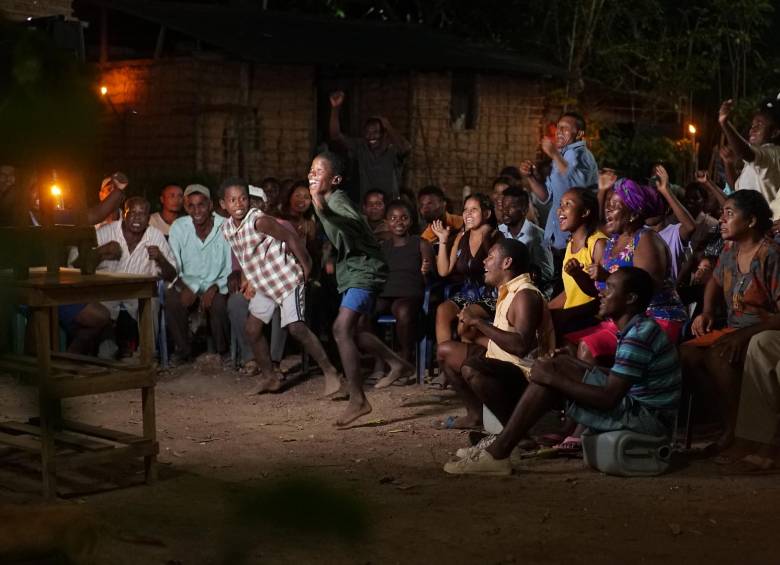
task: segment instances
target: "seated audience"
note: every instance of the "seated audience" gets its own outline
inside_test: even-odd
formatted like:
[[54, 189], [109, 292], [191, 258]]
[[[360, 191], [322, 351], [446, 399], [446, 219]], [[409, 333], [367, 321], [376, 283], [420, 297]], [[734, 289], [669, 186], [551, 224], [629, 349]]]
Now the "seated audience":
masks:
[[382, 191], [373, 189], [364, 193], [362, 201], [362, 213], [366, 218], [377, 240], [381, 242], [390, 239], [392, 235], [386, 219], [386, 195]]
[[503, 211], [503, 220], [498, 227], [501, 234], [506, 238], [513, 239], [525, 244], [530, 254], [530, 263], [535, 285], [548, 297], [552, 290], [552, 284], [554, 273], [553, 258], [549, 245], [545, 240], [543, 230], [526, 218], [530, 202], [528, 193], [518, 187], [508, 187], [503, 193], [501, 200]]
[[[606, 220], [605, 229], [609, 236], [601, 263], [590, 265], [587, 270], [598, 291], [603, 290], [608, 275], [621, 267], [632, 266], [641, 268], [648, 272], [655, 282], [656, 292], [650, 302], [647, 314], [653, 318], [667, 334], [670, 343], [677, 343], [681, 329], [687, 318], [685, 308], [675, 290], [674, 282], [671, 277], [671, 260], [668, 248], [658, 234], [644, 226], [646, 218], [657, 211], [659, 195], [656, 189], [641, 185], [629, 179], [618, 179], [611, 190], [605, 213]], [[616, 349], [618, 328], [613, 320], [605, 320], [597, 326], [567, 335], [568, 340], [578, 345], [578, 357], [593, 364], [608, 365]], [[580, 288], [595, 297], [597, 293], [591, 284]], [[584, 277], [578, 276], [575, 280], [585, 282]]]
[[228, 277], [232, 270], [230, 246], [220, 232], [224, 218], [214, 213], [209, 189], [201, 185], [190, 185], [183, 191], [188, 215], [175, 221], [169, 233], [169, 242], [177, 264], [179, 275], [174, 284], [166, 291], [165, 318], [177, 353], [171, 358], [172, 364], [185, 362], [191, 358], [192, 346], [188, 320], [191, 312], [197, 309], [207, 317], [216, 352], [222, 356], [229, 351], [229, 336], [227, 310]]
[[439, 305], [436, 312], [436, 339], [438, 344], [451, 340], [459, 312], [468, 307], [473, 315], [492, 318], [495, 310], [495, 300], [493, 289], [487, 287], [484, 280], [484, 262], [489, 250], [500, 236], [497, 230], [490, 199], [482, 194], [475, 194], [468, 197], [464, 203], [463, 216], [465, 232], [458, 233], [451, 248], [446, 247], [453, 230], [439, 220], [432, 221], [432, 228], [439, 240], [436, 263], [438, 275], [449, 279], [460, 286], [458, 292]]
[[[711, 450], [724, 449], [733, 442], [739, 402], [740, 382], [746, 351], [751, 338], [762, 331], [780, 329], [780, 246], [766, 236], [772, 224], [771, 211], [765, 199], [759, 192], [742, 190], [734, 193], [726, 200], [721, 219], [721, 232], [726, 244], [705, 290], [703, 312], [693, 321], [692, 330], [696, 338], [682, 345], [681, 356], [685, 375], [692, 380], [704, 391], [713, 395], [724, 423], [724, 432]], [[715, 329], [715, 309], [720, 300], [725, 300], [727, 312], [727, 327]]]
[[437, 355], [447, 379], [466, 406], [466, 417], [448, 420], [448, 427], [464, 429], [482, 427], [482, 404], [487, 406], [502, 423], [506, 424], [526, 385], [526, 378], [522, 368], [530, 366], [529, 357], [539, 357], [552, 353], [554, 346], [554, 333], [545, 298], [532, 281], [529, 273], [530, 261], [528, 249], [523, 243], [510, 239], [499, 239], [491, 248], [484, 262], [485, 282], [500, 291], [492, 325], [486, 318], [473, 316], [466, 309], [459, 315], [464, 330], [475, 334], [474, 343], [448, 341], [439, 345]]
[[497, 221], [500, 225], [503, 221], [502, 202], [502, 197], [505, 190], [515, 185], [511, 179], [503, 177], [499, 177], [494, 180], [492, 190], [490, 194], [490, 197], [493, 203]]
[[[396, 318], [395, 330], [400, 349], [400, 357], [411, 364], [415, 361], [414, 351], [425, 288], [425, 276], [431, 271], [433, 263], [433, 249], [429, 242], [416, 235], [410, 235], [409, 230], [411, 225], [412, 211], [408, 203], [401, 199], [391, 202], [387, 210], [387, 220], [392, 238], [382, 242], [381, 247], [389, 268], [387, 280], [377, 301], [376, 314], [390, 313]], [[380, 379], [375, 388], [382, 388], [393, 383], [386, 379]]]
[[708, 240], [712, 232], [719, 232], [719, 223], [717, 218], [710, 215], [707, 210], [710, 199], [709, 192], [706, 184], [711, 184], [706, 171], [697, 171], [696, 176], [696, 181], [686, 185], [683, 203], [686, 208], [694, 219], [696, 225], [696, 229], [691, 237], [691, 247], [695, 250], [701, 246], [703, 241]]
[[445, 472], [452, 474], [511, 475], [512, 469], [509, 457], [515, 446], [548, 411], [565, 405], [568, 416], [593, 432], [624, 430], [658, 436], [671, 436], [679, 403], [681, 378], [676, 349], [656, 322], [645, 313], [656, 290], [653, 278], [643, 270], [635, 267], [622, 267], [609, 275], [600, 296], [600, 316], [614, 320], [619, 330], [619, 339], [614, 362], [608, 374], [601, 369], [585, 363], [569, 355], [557, 355], [549, 359], [537, 361], [531, 369], [529, 383], [523, 381], [520, 399], [503, 429], [492, 441], [486, 439], [476, 446], [459, 450], [460, 460], [448, 462], [444, 467]]
[[556, 342], [562, 343], [564, 334], [598, 324], [596, 317], [599, 306], [597, 298], [583, 291], [579, 285], [587, 287], [592, 284], [586, 271], [592, 265], [600, 263], [603, 257], [607, 236], [599, 230], [599, 213], [597, 196], [591, 189], [573, 188], [562, 195], [558, 212], [561, 229], [571, 234], [564, 259], [562, 274], [563, 282], [563, 291], [550, 301], [549, 306], [556, 333]]
[[160, 195], [161, 211], [151, 215], [149, 224], [161, 232], [167, 237], [172, 223], [182, 215], [183, 211], [183, 190], [180, 186], [171, 184], [165, 187]]
[[442, 190], [436, 186], [430, 185], [420, 189], [417, 199], [419, 211], [421, 217], [425, 224], [425, 228], [420, 236], [434, 245], [438, 244], [438, 239], [433, 230], [432, 223], [437, 220], [444, 225], [452, 229], [452, 237], [454, 238], [456, 233], [463, 228], [464, 222], [462, 216], [452, 214], [447, 211], [447, 200]]
[[[646, 226], [656, 232], [667, 245], [670, 252], [670, 262], [673, 281], [677, 281], [679, 271], [685, 258], [686, 251], [690, 249], [689, 242], [696, 228], [696, 224], [692, 215], [682, 204], [674, 193], [674, 189], [669, 182], [669, 176], [664, 166], [659, 165], [654, 168], [655, 180], [655, 185], [661, 198], [658, 199], [658, 215], [648, 217], [645, 221]], [[676, 223], [672, 222], [672, 214], [677, 221]]]
[[280, 212], [280, 199], [281, 185], [278, 179], [274, 177], [267, 177], [262, 180], [260, 187], [264, 194], [262, 206], [260, 204], [260, 209], [267, 214], [274, 216], [278, 216]]

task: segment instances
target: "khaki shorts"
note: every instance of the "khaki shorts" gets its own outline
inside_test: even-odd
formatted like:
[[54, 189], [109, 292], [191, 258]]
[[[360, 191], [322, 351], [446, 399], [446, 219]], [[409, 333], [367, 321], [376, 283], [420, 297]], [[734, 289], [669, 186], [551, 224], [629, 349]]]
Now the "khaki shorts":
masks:
[[291, 292], [283, 298], [280, 304], [268, 297], [258, 292], [249, 302], [249, 311], [251, 315], [266, 324], [270, 322], [277, 305], [281, 310], [281, 327], [285, 327], [290, 324], [299, 321], [304, 321], [305, 315], [305, 289], [303, 285], [299, 285]]

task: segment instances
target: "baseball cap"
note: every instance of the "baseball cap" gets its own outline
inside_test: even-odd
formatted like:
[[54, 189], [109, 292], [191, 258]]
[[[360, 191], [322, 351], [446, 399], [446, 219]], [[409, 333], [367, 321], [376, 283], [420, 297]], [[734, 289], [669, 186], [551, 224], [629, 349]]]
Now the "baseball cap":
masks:
[[184, 197], [197, 193], [205, 196], [210, 199], [210, 190], [206, 187], [202, 185], [198, 184], [192, 184], [187, 186], [184, 192]]

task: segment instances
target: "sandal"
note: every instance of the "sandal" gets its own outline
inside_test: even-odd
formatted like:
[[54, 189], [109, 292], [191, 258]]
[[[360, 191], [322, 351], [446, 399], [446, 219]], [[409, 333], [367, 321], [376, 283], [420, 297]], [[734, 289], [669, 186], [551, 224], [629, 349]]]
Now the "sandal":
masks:
[[567, 436], [562, 442], [552, 447], [552, 448], [558, 455], [563, 456], [578, 457], [582, 455], [582, 442], [581, 437], [575, 436]]

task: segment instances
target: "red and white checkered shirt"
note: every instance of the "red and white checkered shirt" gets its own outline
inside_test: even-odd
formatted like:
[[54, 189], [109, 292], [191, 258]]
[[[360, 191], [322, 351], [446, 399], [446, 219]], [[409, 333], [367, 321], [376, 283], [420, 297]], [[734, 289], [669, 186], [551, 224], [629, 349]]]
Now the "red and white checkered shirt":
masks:
[[255, 226], [256, 220], [264, 215], [261, 210], [253, 208], [247, 214], [240, 225], [236, 227], [231, 217], [222, 224], [223, 234], [240, 264], [246, 278], [256, 291], [279, 303], [287, 295], [304, 282], [303, 271], [293, 254], [287, 248], [285, 243], [257, 230]]

